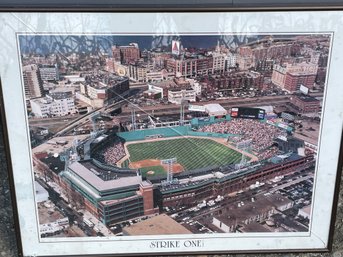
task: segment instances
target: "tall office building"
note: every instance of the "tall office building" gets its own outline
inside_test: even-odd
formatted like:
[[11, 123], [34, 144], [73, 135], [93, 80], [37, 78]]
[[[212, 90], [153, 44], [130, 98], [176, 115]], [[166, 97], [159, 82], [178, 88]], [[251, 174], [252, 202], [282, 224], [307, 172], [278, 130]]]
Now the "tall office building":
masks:
[[29, 99], [37, 97], [41, 97], [44, 95], [43, 86], [43, 82], [40, 75], [38, 68], [38, 66], [34, 64], [30, 65], [28, 65], [23, 67], [23, 80], [25, 92], [25, 96], [28, 100]]
[[140, 51], [137, 43], [131, 43], [127, 46], [113, 46], [112, 49], [112, 56], [116, 61], [120, 61], [123, 64], [127, 64], [137, 62], [140, 58]]
[[309, 89], [312, 89], [315, 83], [316, 75], [317, 77], [318, 66], [317, 64], [309, 63], [298, 63], [300, 64], [295, 64], [275, 65], [273, 69], [272, 78], [272, 82], [276, 85], [288, 91], [293, 92], [300, 89], [301, 84]]
[[59, 78], [59, 73], [57, 64], [53, 65], [39, 65], [39, 67], [38, 69], [40, 74], [41, 80], [46, 81], [57, 81]]

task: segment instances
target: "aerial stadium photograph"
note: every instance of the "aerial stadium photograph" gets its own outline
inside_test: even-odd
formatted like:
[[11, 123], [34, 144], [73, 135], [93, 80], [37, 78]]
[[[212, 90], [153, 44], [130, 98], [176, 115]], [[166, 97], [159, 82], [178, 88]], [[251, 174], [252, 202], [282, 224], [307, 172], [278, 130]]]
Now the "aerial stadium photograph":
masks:
[[146, 235], [308, 232], [311, 224], [311, 210], [316, 172], [316, 163], [328, 69], [330, 58], [331, 34], [306, 34], [200, 35], [90, 35], [18, 34], [23, 92], [25, 99], [30, 138], [37, 218], [41, 238], [137, 236]]

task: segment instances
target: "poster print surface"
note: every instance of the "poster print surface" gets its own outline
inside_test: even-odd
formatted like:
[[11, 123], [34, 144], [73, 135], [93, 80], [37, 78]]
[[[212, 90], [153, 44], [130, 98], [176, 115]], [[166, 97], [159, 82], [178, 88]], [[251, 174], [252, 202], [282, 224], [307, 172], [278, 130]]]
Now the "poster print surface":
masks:
[[18, 34], [23, 89], [26, 100], [37, 206], [36, 210], [41, 238], [184, 234], [309, 232], [311, 225], [311, 210], [319, 133], [321, 122], [321, 108], [325, 89], [331, 39], [331, 34], [267, 34], [245, 35], [160, 35], [36, 35]]

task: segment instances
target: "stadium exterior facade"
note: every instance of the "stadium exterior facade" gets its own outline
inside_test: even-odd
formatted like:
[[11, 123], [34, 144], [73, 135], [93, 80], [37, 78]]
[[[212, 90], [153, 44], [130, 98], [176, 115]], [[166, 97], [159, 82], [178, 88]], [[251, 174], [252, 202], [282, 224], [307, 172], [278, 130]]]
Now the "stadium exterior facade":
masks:
[[[112, 224], [123, 220], [145, 215], [150, 215], [157, 211], [153, 206], [153, 185], [147, 181], [142, 181], [142, 177], [134, 170], [129, 170], [121, 169], [111, 166], [102, 164], [93, 159], [82, 161], [77, 161], [71, 164], [62, 174], [65, 181], [64, 186], [72, 189], [80, 194], [84, 201], [85, 208], [105, 224]], [[105, 177], [109, 171], [112, 177]]]
[[155, 199], [159, 205], [168, 207], [177, 206], [190, 206], [205, 199], [213, 199], [218, 195], [226, 195], [234, 192], [238, 192], [247, 188], [256, 182], [263, 183], [272, 178], [279, 176], [284, 176], [294, 172], [300, 171], [309, 168], [314, 165], [314, 160], [313, 156], [301, 157], [297, 155], [293, 155], [288, 159], [276, 164], [272, 163], [260, 164], [252, 165], [243, 169], [234, 171], [231, 167], [210, 169], [202, 175], [190, 174], [187, 178], [185, 173], [183, 177], [177, 176], [179, 183], [178, 185], [171, 185], [168, 187], [159, 186], [157, 190], [155, 190]]

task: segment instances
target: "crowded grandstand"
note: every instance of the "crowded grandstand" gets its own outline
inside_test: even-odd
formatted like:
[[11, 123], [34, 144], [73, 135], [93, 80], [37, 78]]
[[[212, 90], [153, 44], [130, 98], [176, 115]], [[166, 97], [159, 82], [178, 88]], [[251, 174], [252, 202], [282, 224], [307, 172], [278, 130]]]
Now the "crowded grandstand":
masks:
[[198, 129], [199, 131], [204, 132], [211, 132], [238, 135], [235, 137], [230, 137], [230, 141], [236, 144], [243, 141], [247, 140], [251, 140], [251, 146], [252, 150], [258, 153], [272, 146], [274, 139], [282, 136], [286, 136], [287, 132], [284, 130], [260, 121], [259, 120], [243, 119], [234, 119], [230, 121], [225, 121], [204, 126]]

